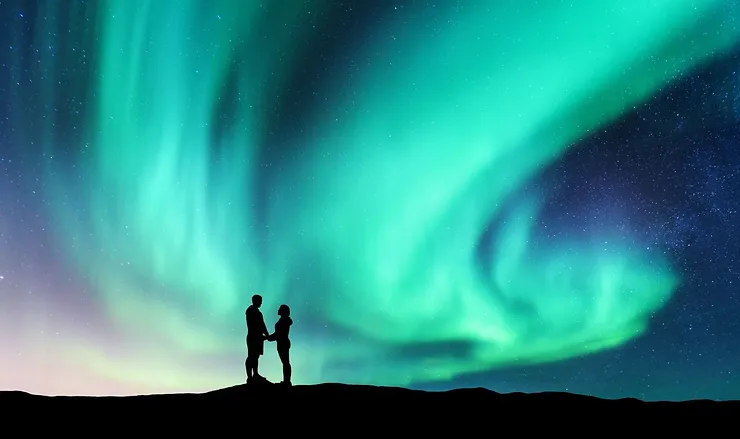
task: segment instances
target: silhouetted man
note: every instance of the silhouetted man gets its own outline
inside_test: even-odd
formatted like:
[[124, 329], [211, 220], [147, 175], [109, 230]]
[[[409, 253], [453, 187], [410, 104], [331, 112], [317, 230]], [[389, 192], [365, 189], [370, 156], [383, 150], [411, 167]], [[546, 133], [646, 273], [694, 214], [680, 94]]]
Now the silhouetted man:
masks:
[[246, 317], [247, 333], [246, 341], [247, 347], [247, 357], [245, 364], [248, 381], [253, 378], [261, 378], [258, 372], [258, 366], [259, 356], [263, 355], [264, 342], [268, 335], [268, 333], [262, 313], [259, 309], [262, 304], [262, 298], [259, 294], [252, 297], [252, 304], [247, 308], [245, 313]]

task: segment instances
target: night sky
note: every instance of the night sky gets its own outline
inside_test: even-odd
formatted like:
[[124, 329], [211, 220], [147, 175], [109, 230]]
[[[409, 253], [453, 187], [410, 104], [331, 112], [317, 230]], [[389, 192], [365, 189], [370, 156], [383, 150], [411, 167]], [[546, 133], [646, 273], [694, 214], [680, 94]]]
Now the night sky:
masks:
[[[502, 392], [567, 391], [604, 397], [635, 397], [649, 400], [740, 399], [740, 215], [740, 27], [740, 7], [735, 0], [348, 1], [156, 0], [0, 1], [0, 388], [44, 394], [117, 394], [203, 391], [244, 382], [244, 310], [253, 294], [261, 294], [268, 328], [274, 324], [280, 303], [292, 306], [293, 383], [346, 382], [434, 389], [479, 386]], [[281, 370], [273, 344], [268, 344], [260, 366], [267, 379], [280, 380]]]

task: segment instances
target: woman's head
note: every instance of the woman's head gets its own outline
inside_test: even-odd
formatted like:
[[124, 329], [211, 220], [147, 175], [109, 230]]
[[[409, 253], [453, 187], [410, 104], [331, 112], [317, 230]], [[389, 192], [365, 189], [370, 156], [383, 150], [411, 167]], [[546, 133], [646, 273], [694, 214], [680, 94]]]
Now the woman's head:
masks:
[[278, 310], [278, 315], [284, 317], [289, 317], [290, 315], [290, 308], [285, 304], [284, 304], [280, 306]]

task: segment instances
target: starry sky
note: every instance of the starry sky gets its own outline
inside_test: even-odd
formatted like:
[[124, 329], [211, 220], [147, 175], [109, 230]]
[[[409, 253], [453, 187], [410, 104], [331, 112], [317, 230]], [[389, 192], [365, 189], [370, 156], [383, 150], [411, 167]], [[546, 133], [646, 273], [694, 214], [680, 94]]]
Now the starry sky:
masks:
[[[203, 391], [244, 382], [244, 311], [253, 293], [264, 296], [263, 314], [270, 328], [282, 302], [293, 308], [292, 356], [294, 383], [341, 382], [400, 386], [433, 390], [479, 386], [502, 392], [567, 391], [610, 398], [633, 397], [650, 400], [740, 399], [739, 243], [740, 137], [740, 7], [735, 0], [482, 0], [398, 1], [258, 0], [2, 0], [0, 12], [0, 388], [44, 394], [119, 395]], [[281, 379], [275, 347], [268, 344], [260, 368], [269, 380]]]

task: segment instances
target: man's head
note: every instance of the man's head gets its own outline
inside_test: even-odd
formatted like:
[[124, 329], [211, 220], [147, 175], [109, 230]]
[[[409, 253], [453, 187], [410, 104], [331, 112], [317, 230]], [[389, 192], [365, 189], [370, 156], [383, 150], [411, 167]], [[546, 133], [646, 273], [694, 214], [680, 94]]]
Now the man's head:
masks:
[[253, 295], [252, 298], [252, 304], [256, 307], [258, 308], [261, 307], [262, 303], [262, 297], [259, 295]]

